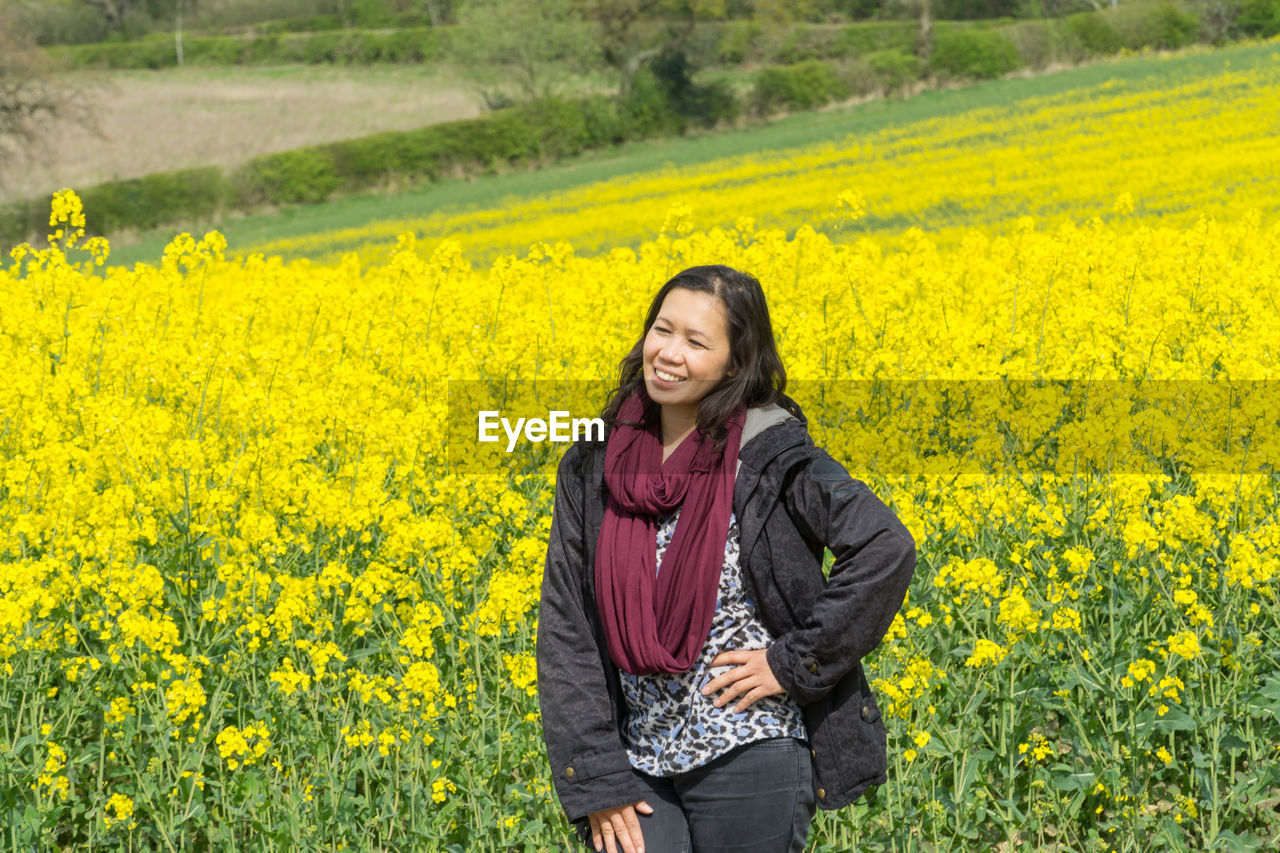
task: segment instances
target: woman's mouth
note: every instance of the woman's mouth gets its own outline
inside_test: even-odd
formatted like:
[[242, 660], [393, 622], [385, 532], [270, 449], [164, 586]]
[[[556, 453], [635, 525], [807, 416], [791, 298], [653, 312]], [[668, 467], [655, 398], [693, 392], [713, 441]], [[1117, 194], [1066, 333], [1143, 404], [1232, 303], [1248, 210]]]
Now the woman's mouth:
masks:
[[657, 379], [667, 383], [677, 383], [685, 381], [685, 377], [681, 377], [671, 374], [659, 369], [655, 368], [654, 373]]

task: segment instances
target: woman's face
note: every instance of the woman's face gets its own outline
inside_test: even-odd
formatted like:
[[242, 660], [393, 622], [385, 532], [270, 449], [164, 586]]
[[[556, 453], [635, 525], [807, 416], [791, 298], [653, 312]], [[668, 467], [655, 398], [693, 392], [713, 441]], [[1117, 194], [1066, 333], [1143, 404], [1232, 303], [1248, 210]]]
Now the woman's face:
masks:
[[665, 296], [657, 317], [645, 338], [643, 346], [643, 375], [649, 397], [661, 405], [694, 408], [727, 374], [730, 357], [727, 314], [722, 301], [714, 294], [675, 287]]

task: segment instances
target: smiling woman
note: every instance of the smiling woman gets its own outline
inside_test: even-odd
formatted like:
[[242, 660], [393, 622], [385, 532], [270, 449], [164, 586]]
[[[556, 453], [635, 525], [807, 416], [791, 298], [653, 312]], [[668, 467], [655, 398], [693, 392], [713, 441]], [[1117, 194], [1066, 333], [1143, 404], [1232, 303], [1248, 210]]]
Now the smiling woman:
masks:
[[[605, 438], [576, 440], [560, 463], [538, 624], [537, 669], [543, 731], [561, 805], [585, 844], [611, 851], [802, 851], [816, 808], [838, 809], [886, 779], [885, 730], [860, 662], [880, 641], [901, 604], [915, 565], [915, 542], [895, 515], [810, 439], [800, 408], [783, 394], [786, 381], [760, 283], [751, 276], [724, 266], [700, 266], [675, 275], [653, 298], [641, 337], [621, 362], [618, 385], [604, 411]], [[820, 556], [828, 547], [837, 558], [826, 581]]]

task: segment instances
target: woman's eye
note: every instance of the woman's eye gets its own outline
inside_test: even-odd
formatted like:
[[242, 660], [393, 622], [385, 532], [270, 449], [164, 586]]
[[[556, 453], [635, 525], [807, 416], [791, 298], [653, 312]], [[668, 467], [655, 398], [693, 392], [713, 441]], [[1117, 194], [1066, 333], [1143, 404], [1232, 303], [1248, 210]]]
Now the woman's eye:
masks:
[[704, 344], [695, 340], [691, 340], [690, 343], [694, 346], [698, 348], [706, 348]]

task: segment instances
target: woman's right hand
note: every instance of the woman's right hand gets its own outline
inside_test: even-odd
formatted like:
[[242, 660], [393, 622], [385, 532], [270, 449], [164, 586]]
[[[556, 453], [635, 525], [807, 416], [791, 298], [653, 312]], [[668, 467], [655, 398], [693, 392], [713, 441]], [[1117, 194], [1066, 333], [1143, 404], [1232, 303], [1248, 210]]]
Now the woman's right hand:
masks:
[[589, 817], [593, 845], [596, 851], [602, 851], [607, 844], [608, 853], [620, 853], [615, 844], [620, 845], [621, 853], [644, 853], [643, 839], [636, 809], [647, 814], [653, 814], [654, 809], [642, 800], [636, 803], [590, 813]]

